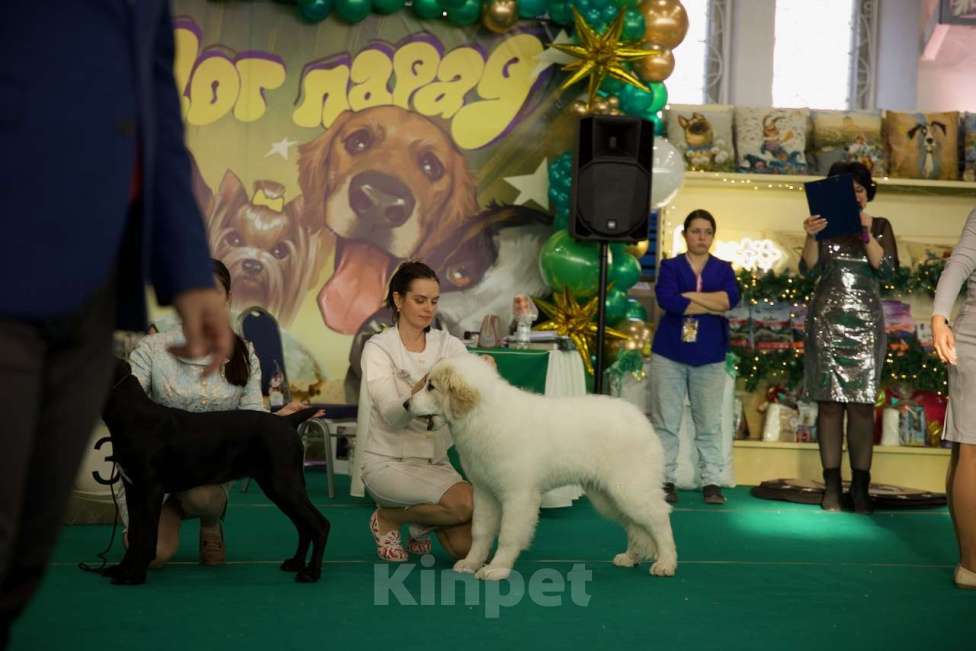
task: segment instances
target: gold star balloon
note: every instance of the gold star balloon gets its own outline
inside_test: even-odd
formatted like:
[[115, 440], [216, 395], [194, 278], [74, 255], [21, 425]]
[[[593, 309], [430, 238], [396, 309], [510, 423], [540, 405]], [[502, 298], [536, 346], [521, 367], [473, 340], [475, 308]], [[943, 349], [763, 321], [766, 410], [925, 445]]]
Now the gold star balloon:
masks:
[[619, 11], [614, 21], [602, 35], [598, 35], [586, 22], [576, 8], [572, 7], [576, 32], [581, 42], [579, 45], [553, 43], [552, 47], [577, 59], [563, 66], [564, 71], [574, 71], [572, 75], [563, 82], [560, 89], [565, 90], [589, 75], [588, 88], [588, 106], [592, 109], [600, 85], [608, 75], [649, 93], [649, 90], [636, 75], [623, 67], [622, 62], [638, 60], [658, 52], [654, 50], [623, 46], [619, 41], [624, 24], [625, 14], [623, 10]]
[[[551, 320], [536, 327], [537, 330], [553, 331], [562, 336], [566, 336], [573, 342], [581, 356], [586, 372], [592, 376], [594, 371], [590, 358], [590, 351], [593, 347], [597, 331], [597, 325], [592, 320], [598, 309], [598, 296], [591, 299], [584, 305], [580, 305], [567, 289], [554, 295], [555, 304], [533, 297], [540, 310]], [[628, 339], [628, 334], [607, 326], [605, 330], [606, 336], [621, 339]]]

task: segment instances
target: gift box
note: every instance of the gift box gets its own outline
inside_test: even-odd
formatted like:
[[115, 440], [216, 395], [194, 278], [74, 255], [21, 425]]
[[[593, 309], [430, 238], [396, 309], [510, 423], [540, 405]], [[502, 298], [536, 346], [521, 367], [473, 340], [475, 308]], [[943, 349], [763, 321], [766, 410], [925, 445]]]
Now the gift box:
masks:
[[733, 348], [752, 351], [753, 347], [751, 317], [749, 307], [740, 305], [733, 309], [726, 312], [726, 317], [729, 324], [729, 330], [730, 344]]
[[923, 447], [927, 446], [927, 436], [925, 410], [923, 406], [909, 402], [902, 404], [899, 410], [899, 442], [901, 446]]
[[910, 304], [901, 301], [883, 300], [882, 304], [884, 316], [885, 329], [889, 350], [898, 353], [907, 353], [909, 340], [915, 335], [915, 323], [912, 317]]
[[797, 420], [795, 438], [796, 442], [817, 442], [817, 425], [818, 407], [816, 402], [799, 401], [797, 404]]
[[753, 335], [753, 345], [757, 351], [788, 350], [792, 349], [794, 345], [793, 327], [791, 317], [792, 306], [788, 303], [754, 305], [751, 312]]

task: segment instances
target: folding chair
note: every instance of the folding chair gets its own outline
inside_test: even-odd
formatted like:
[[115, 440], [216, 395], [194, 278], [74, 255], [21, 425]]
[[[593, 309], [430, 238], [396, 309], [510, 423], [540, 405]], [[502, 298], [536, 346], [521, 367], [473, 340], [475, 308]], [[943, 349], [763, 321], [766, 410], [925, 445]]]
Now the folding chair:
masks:
[[[262, 394], [267, 397], [271, 388], [271, 379], [276, 373], [281, 375], [281, 388], [285, 405], [291, 400], [288, 379], [279, 327], [274, 316], [261, 307], [255, 306], [242, 311], [239, 318], [240, 331], [243, 338], [251, 343], [261, 366], [262, 379], [261, 384]], [[310, 440], [321, 437], [323, 442], [327, 493], [331, 500], [335, 494], [335, 461], [331, 441], [338, 438], [339, 426], [352, 424], [354, 429], [358, 415], [357, 405], [343, 404], [314, 403], [309, 406], [325, 409], [325, 416], [307, 421], [300, 426], [298, 431], [306, 451]], [[250, 483], [249, 477], [240, 489], [245, 493]]]

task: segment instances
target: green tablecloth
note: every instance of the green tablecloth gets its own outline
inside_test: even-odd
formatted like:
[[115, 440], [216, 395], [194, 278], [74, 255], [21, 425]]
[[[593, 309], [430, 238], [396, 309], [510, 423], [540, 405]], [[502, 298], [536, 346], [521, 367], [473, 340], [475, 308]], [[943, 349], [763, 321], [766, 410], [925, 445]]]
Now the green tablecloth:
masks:
[[500, 348], [487, 349], [479, 348], [469, 348], [472, 353], [489, 355], [494, 358], [500, 375], [513, 385], [520, 388], [540, 394], [545, 394], [550, 351], [534, 349], [524, 350]]

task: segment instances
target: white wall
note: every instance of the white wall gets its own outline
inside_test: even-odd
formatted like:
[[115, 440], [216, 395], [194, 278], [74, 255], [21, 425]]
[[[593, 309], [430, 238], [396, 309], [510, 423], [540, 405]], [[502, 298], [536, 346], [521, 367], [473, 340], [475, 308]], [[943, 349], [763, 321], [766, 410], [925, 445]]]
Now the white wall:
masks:
[[918, 0], [880, 0], [879, 5], [878, 53], [876, 87], [876, 100], [878, 108], [902, 111], [912, 111], [917, 110], [918, 62], [921, 51], [920, 36], [920, 14], [921, 6]]
[[741, 106], [770, 106], [772, 101], [773, 57], [775, 10], [775, 0], [731, 0], [731, 20], [732, 38], [729, 77], [729, 102]]

